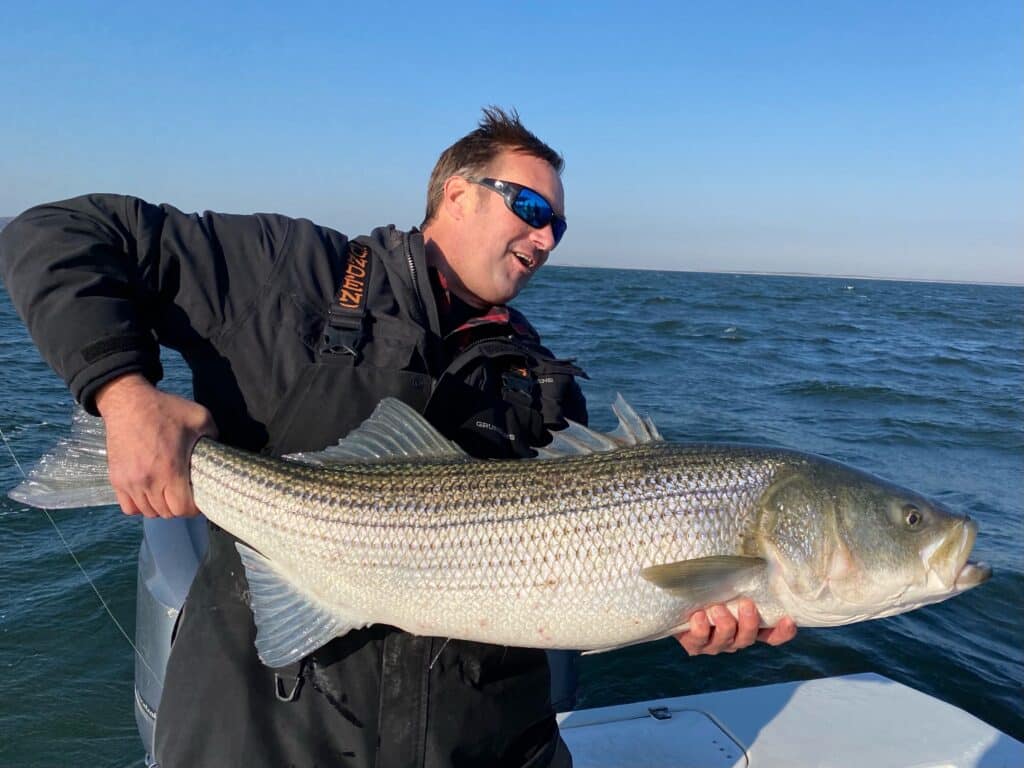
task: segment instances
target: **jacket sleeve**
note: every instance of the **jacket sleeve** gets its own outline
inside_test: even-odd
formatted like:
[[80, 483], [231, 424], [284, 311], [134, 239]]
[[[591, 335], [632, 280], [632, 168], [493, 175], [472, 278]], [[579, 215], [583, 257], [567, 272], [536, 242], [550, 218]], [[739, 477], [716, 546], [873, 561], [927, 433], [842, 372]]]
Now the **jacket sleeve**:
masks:
[[96, 194], [31, 208], [0, 231], [0, 264], [10, 297], [44, 358], [65, 381], [76, 399], [95, 414], [94, 395], [103, 384], [128, 372], [141, 372], [154, 383], [161, 377], [158, 344], [181, 349], [194, 340], [225, 332], [248, 311], [271, 276], [288, 239], [292, 220], [272, 215], [185, 214], [168, 205], [152, 205], [138, 198]]

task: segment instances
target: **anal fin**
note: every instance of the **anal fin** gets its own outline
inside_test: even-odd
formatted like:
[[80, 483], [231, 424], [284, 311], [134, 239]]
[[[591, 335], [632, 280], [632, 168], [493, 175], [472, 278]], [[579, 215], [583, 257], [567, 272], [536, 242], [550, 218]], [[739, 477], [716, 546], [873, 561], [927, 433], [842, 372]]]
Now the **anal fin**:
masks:
[[373, 623], [359, 616], [348, 615], [323, 605], [318, 599], [304, 592], [278, 570], [271, 561], [245, 544], [238, 542], [236, 546], [244, 566], [249, 586], [250, 602], [257, 630], [255, 643], [258, 655], [265, 665], [274, 668], [282, 667], [299, 660], [339, 636]]

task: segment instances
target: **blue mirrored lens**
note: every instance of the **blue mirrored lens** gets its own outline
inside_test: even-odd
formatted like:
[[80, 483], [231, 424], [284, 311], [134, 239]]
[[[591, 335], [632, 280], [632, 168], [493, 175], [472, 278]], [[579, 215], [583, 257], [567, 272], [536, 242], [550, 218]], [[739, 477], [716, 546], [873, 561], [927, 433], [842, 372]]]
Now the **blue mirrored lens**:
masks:
[[550, 220], [553, 212], [546, 200], [538, 194], [529, 189], [520, 190], [513, 203], [513, 208], [517, 215], [533, 227], [538, 228], [545, 226]]
[[552, 226], [554, 241], [556, 245], [560, 242], [567, 228], [567, 222], [563, 219], [559, 217], [555, 217], [552, 221]]
[[564, 219], [555, 215], [551, 207], [545, 198], [528, 188], [522, 188], [513, 200], [512, 209], [520, 218], [534, 228], [543, 228], [551, 222], [555, 244], [559, 242], [566, 229], [566, 223]]

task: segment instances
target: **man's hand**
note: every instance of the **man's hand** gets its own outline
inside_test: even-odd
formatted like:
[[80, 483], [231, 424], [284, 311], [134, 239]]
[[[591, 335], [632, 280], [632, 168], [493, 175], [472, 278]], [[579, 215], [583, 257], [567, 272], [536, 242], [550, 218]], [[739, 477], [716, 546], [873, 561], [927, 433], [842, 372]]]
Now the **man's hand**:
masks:
[[698, 611], [690, 617], [688, 630], [675, 637], [689, 655], [731, 653], [760, 641], [776, 647], [794, 638], [797, 630], [795, 623], [786, 616], [774, 627], [760, 628], [760, 617], [753, 601], [745, 597], [738, 601], [738, 622], [724, 605], [712, 605], [705, 611]]
[[190, 455], [195, 444], [201, 436], [217, 436], [216, 427], [208, 410], [194, 402], [160, 391], [139, 374], [127, 374], [107, 384], [97, 392], [96, 405], [105, 422], [110, 482], [124, 514], [166, 518], [194, 516], [199, 513], [193, 500], [189, 477]]

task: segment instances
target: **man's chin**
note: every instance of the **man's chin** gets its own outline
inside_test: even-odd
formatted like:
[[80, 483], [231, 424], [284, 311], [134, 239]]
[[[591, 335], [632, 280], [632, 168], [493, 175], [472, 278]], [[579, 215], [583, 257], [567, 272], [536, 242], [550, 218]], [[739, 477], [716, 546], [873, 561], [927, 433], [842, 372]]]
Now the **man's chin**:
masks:
[[533, 274], [525, 274], [520, 277], [511, 283], [507, 292], [507, 296], [500, 303], [505, 304], [513, 300], [528, 284]]

